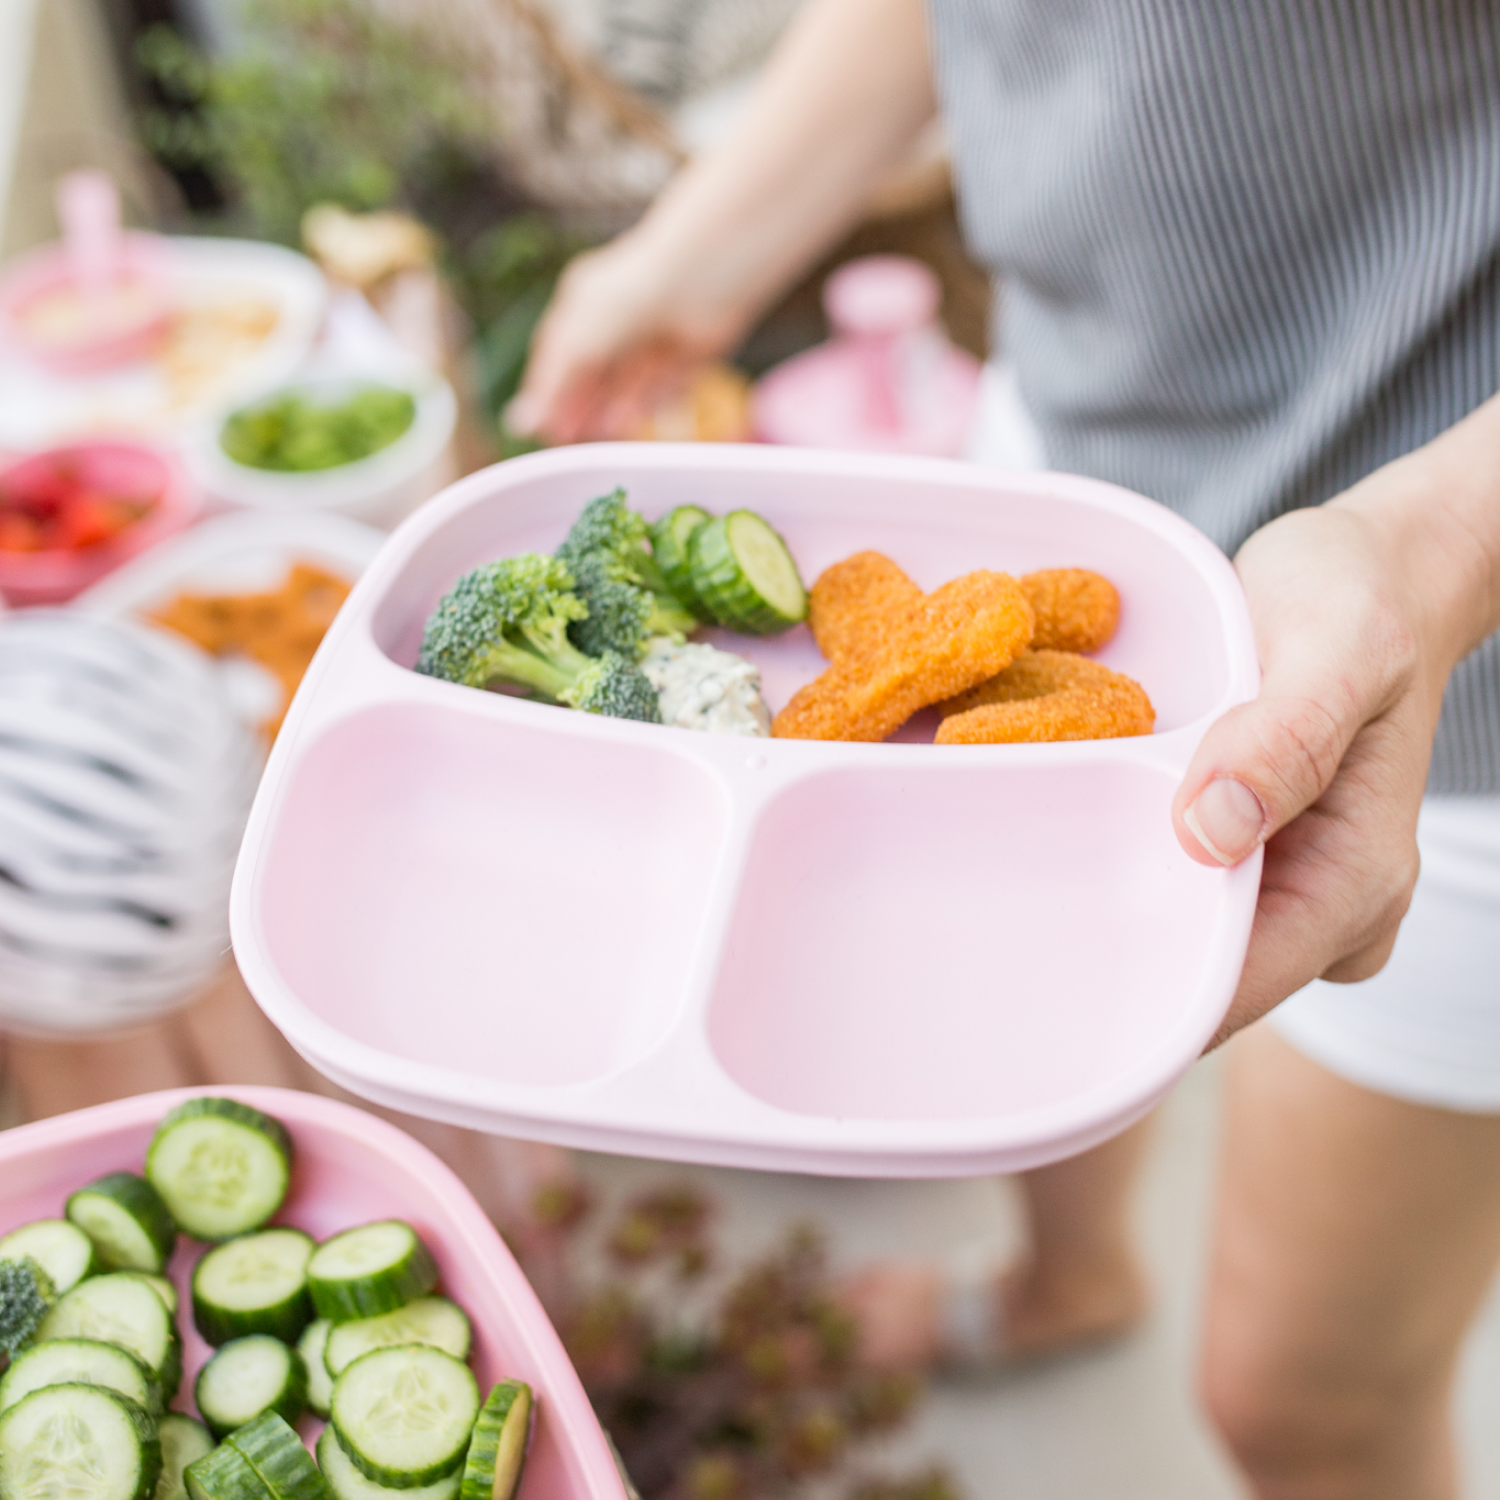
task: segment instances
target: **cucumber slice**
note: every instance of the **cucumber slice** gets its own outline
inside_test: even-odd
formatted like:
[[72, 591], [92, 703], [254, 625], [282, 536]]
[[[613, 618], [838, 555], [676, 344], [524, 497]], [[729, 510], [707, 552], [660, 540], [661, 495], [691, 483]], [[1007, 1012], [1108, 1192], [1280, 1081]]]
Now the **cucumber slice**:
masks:
[[715, 620], [732, 630], [755, 635], [775, 635], [804, 620], [807, 612], [807, 595], [795, 564], [781, 536], [766, 522], [750, 510], [737, 510], [722, 519], [711, 521], [693, 532], [689, 548], [692, 576], [698, 595]]
[[188, 1500], [276, 1500], [251, 1463], [236, 1447], [226, 1443], [219, 1446], [206, 1456], [189, 1464], [183, 1474]]
[[123, 1274], [134, 1276], [152, 1288], [160, 1298], [169, 1313], [175, 1317], [180, 1303], [179, 1293], [175, 1285], [166, 1276], [137, 1272], [123, 1272]]
[[468, 1316], [455, 1304], [442, 1296], [420, 1298], [393, 1312], [370, 1318], [354, 1320], [333, 1326], [324, 1355], [327, 1371], [335, 1378], [355, 1359], [377, 1348], [416, 1344], [439, 1348], [461, 1360], [467, 1360], [472, 1340], [472, 1332]]
[[202, 1098], [187, 1101], [170, 1112], [158, 1127], [147, 1154], [146, 1176], [165, 1202], [180, 1229], [196, 1238], [213, 1241], [259, 1228], [281, 1207], [289, 1183], [292, 1152], [291, 1138], [279, 1122], [253, 1108], [228, 1099]]
[[163, 1403], [170, 1401], [181, 1378], [180, 1342], [173, 1322], [157, 1292], [141, 1278], [128, 1273], [117, 1273], [86, 1279], [63, 1297], [47, 1316], [37, 1334], [38, 1343], [55, 1339], [93, 1339], [116, 1345], [135, 1356], [156, 1379]]
[[669, 590], [700, 620], [711, 621], [713, 617], [699, 596], [693, 580], [690, 559], [690, 544], [693, 534], [713, 518], [699, 506], [685, 505], [673, 508], [650, 527], [653, 554]]
[[339, 1443], [333, 1428], [329, 1426], [324, 1428], [316, 1446], [317, 1461], [334, 1500], [452, 1500], [459, 1494], [461, 1473], [457, 1471], [429, 1485], [403, 1489], [396, 1489], [378, 1484], [367, 1477], [357, 1468]]
[[82, 1229], [64, 1219], [43, 1219], [23, 1225], [0, 1238], [0, 1260], [18, 1260], [28, 1256], [48, 1273], [58, 1294], [63, 1295], [96, 1269], [96, 1255], [93, 1242]]
[[416, 1232], [403, 1221], [389, 1220], [361, 1226], [335, 1235], [318, 1247], [307, 1266], [308, 1287], [317, 1315], [336, 1323], [388, 1313], [431, 1291], [437, 1280], [437, 1266]]
[[161, 1448], [162, 1464], [153, 1500], [187, 1500], [183, 1473], [187, 1466], [214, 1451], [214, 1440], [203, 1424], [181, 1413], [169, 1412], [160, 1418], [158, 1433]]
[[90, 1384], [112, 1389], [149, 1412], [159, 1411], [159, 1391], [149, 1371], [134, 1356], [118, 1346], [93, 1339], [67, 1338], [34, 1345], [18, 1356], [0, 1380], [0, 1412], [8, 1409], [33, 1391], [57, 1384]]
[[306, 1285], [306, 1268], [316, 1246], [311, 1237], [298, 1229], [274, 1228], [224, 1242], [205, 1254], [194, 1269], [191, 1287], [194, 1324], [207, 1343], [214, 1346], [253, 1333], [266, 1333], [289, 1343], [296, 1340], [312, 1316]]
[[93, 1384], [57, 1384], [36, 1390], [0, 1416], [0, 1495], [7, 1500], [50, 1500], [55, 1497], [86, 1497], [90, 1500], [150, 1500], [162, 1462], [153, 1417], [117, 1392]]
[[313, 1458], [291, 1426], [276, 1413], [268, 1411], [234, 1432], [225, 1442], [244, 1456], [276, 1500], [328, 1500], [329, 1492]]
[[198, 1373], [193, 1395], [200, 1414], [214, 1435], [221, 1438], [267, 1411], [273, 1411], [289, 1422], [295, 1422], [305, 1407], [306, 1375], [299, 1355], [285, 1344], [271, 1336], [257, 1334], [233, 1340], [220, 1347]]
[[135, 1174], [121, 1171], [108, 1174], [69, 1196], [65, 1208], [66, 1218], [84, 1231], [94, 1243], [101, 1266], [110, 1271], [134, 1270], [157, 1274], [165, 1268], [176, 1242], [176, 1227], [164, 1201], [150, 1183]]
[[339, 1441], [357, 1468], [379, 1484], [402, 1489], [428, 1484], [461, 1468], [479, 1407], [478, 1385], [466, 1365], [442, 1351], [417, 1344], [373, 1351], [352, 1362], [335, 1381], [330, 1416]]
[[327, 1419], [329, 1411], [333, 1382], [333, 1377], [325, 1362], [325, 1350], [332, 1324], [327, 1319], [318, 1319], [308, 1324], [297, 1345], [297, 1351], [302, 1358], [307, 1375], [307, 1405], [317, 1416]]
[[492, 1389], [476, 1421], [463, 1473], [460, 1500], [510, 1500], [518, 1486], [532, 1426], [533, 1398], [531, 1388], [523, 1382], [511, 1380], [499, 1383]]

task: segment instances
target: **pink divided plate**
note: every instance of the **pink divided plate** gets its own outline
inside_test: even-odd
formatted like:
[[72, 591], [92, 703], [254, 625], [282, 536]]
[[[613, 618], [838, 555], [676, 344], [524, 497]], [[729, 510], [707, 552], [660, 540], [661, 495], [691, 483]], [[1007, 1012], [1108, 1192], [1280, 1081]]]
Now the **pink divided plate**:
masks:
[[[500, 1378], [523, 1378], [538, 1394], [538, 1413], [518, 1500], [623, 1500], [625, 1492], [602, 1431], [548, 1318], [491, 1224], [452, 1172], [425, 1148], [386, 1122], [341, 1103], [282, 1089], [233, 1087], [214, 1091], [259, 1108], [284, 1122], [294, 1141], [292, 1190], [276, 1222], [298, 1226], [321, 1238], [349, 1226], [385, 1217], [405, 1218], [419, 1231], [439, 1262], [443, 1290], [470, 1313], [475, 1335], [473, 1366], [483, 1391]], [[60, 1216], [68, 1193], [110, 1170], [139, 1171], [156, 1125], [171, 1108], [202, 1090], [176, 1090], [143, 1095], [0, 1132], [0, 1235], [32, 1219]], [[193, 1382], [208, 1353], [187, 1312], [177, 1318], [185, 1339], [185, 1374], [175, 1408], [189, 1411]], [[203, 1247], [183, 1239], [169, 1269], [188, 1309], [190, 1271]]]
[[[959, 1175], [1032, 1166], [1094, 1144], [1144, 1112], [1193, 1061], [1224, 1015], [1241, 967], [1258, 889], [1258, 858], [1229, 871], [1198, 866], [1178, 848], [1168, 810], [1182, 772], [1210, 721], [1254, 693], [1258, 677], [1247, 610], [1230, 564], [1204, 537], [1162, 507], [1104, 484], [1053, 474], [1007, 474], [941, 461], [752, 446], [587, 445], [518, 459], [457, 483], [401, 526], [360, 581], [313, 664], [274, 750], [245, 836], [230, 908], [236, 955], [251, 990], [272, 1020], [313, 1064], [351, 1089], [399, 1109], [486, 1129], [603, 1150], [762, 1168], [879, 1176]], [[462, 571], [497, 556], [557, 546], [586, 500], [620, 483], [648, 518], [682, 503], [758, 510], [781, 530], [809, 581], [831, 562], [868, 547], [888, 553], [927, 590], [974, 568], [1092, 567], [1112, 578], [1124, 599], [1120, 629], [1100, 658], [1143, 682], [1159, 714], [1151, 738], [1045, 745], [834, 744], [724, 737], [600, 718], [430, 680], [411, 671], [428, 611]], [[726, 639], [760, 664], [773, 710], [823, 665], [804, 626], [776, 640]]]

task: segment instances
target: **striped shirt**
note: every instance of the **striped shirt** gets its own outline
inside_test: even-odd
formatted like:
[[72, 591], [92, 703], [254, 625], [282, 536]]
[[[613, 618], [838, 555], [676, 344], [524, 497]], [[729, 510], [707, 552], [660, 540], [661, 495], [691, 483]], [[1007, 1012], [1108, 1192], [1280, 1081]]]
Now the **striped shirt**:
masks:
[[[1500, 0], [928, 0], [938, 85], [953, 145], [961, 214], [972, 251], [1003, 278], [995, 341], [1012, 361], [1053, 467], [1112, 480], [1167, 503], [1232, 552], [1252, 531], [1287, 510], [1326, 500], [1385, 462], [1429, 441], [1500, 389]], [[1458, 668], [1446, 696], [1429, 784], [1435, 792], [1500, 792], [1500, 637], [1491, 637]]]

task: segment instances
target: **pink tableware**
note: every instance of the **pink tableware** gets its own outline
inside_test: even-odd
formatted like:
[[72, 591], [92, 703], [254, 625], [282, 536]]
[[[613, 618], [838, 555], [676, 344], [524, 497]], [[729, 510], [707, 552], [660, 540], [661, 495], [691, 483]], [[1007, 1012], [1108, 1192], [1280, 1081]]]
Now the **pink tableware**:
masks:
[[760, 380], [753, 393], [752, 423], [761, 442], [958, 458], [965, 452], [978, 398], [981, 362], [949, 341], [937, 320], [942, 291], [937, 275], [922, 262], [904, 256], [878, 255], [851, 260], [832, 274], [823, 287], [823, 304], [834, 335], [829, 341], [783, 362]]
[[154, 497], [142, 514], [113, 535], [88, 545], [46, 547], [39, 550], [13, 550], [0, 544], [0, 592], [11, 605], [26, 605], [65, 602], [127, 560], [182, 529], [192, 521], [201, 507], [201, 494], [175, 455], [140, 443], [102, 438], [72, 444], [0, 463], [0, 515], [4, 512], [7, 494], [22, 492], [62, 474], [76, 490], [94, 489], [106, 496]]
[[63, 232], [62, 240], [16, 259], [0, 281], [0, 325], [9, 341], [37, 363], [60, 374], [82, 374], [121, 364], [148, 354], [166, 332], [171, 311], [166, 282], [166, 242], [156, 235], [121, 231], [119, 193], [107, 174], [81, 170], [58, 179], [56, 201]]
[[[529, 1382], [538, 1393], [538, 1415], [518, 1500], [623, 1500], [624, 1489], [598, 1422], [552, 1326], [498, 1234], [453, 1173], [434, 1155], [395, 1127], [352, 1107], [314, 1096], [275, 1088], [233, 1087], [215, 1091], [254, 1106], [283, 1121], [293, 1138], [295, 1158], [290, 1194], [276, 1221], [303, 1228], [317, 1237], [386, 1216], [407, 1219], [419, 1231], [439, 1262], [443, 1289], [470, 1313], [474, 1327], [474, 1369], [483, 1390], [499, 1378], [516, 1377]], [[109, 1170], [139, 1171], [156, 1125], [172, 1107], [202, 1091], [176, 1090], [140, 1096], [0, 1132], [0, 1235], [31, 1219], [59, 1216], [69, 1192]], [[178, 1319], [184, 1333], [184, 1379], [174, 1407], [189, 1411], [193, 1379], [209, 1353], [187, 1317]], [[190, 1270], [204, 1247], [183, 1239], [168, 1270], [188, 1306]], [[310, 1437], [318, 1424], [310, 1422], [303, 1430]]]
[[[396, 532], [354, 590], [307, 675], [268, 765], [244, 840], [230, 908], [236, 957], [259, 1004], [314, 1066], [361, 1094], [421, 1115], [579, 1146], [679, 1159], [851, 1175], [953, 1175], [1015, 1169], [1071, 1154], [1147, 1111], [1193, 1061], [1222, 1018], [1238, 980], [1258, 887], [1257, 858], [1229, 871], [1196, 865], [1176, 845], [1168, 806], [1206, 726], [1255, 691], [1258, 677], [1246, 604], [1226, 558], [1167, 509], [1105, 484], [1056, 474], [1007, 474], [946, 462], [746, 445], [589, 445], [529, 456], [471, 476], [430, 502]], [[586, 500], [619, 484], [648, 518], [681, 503], [759, 510], [781, 531], [809, 582], [830, 563], [865, 547], [887, 552], [926, 590], [976, 568], [1090, 567], [1109, 575], [1124, 599], [1120, 628], [1100, 657], [1145, 685], [1159, 715], [1152, 737], [1084, 743], [935, 747], [921, 724], [886, 745], [745, 740], [601, 718], [427, 679], [411, 671], [427, 613], [463, 571], [497, 556], [557, 546]], [[805, 626], [773, 640], [720, 636], [760, 665], [773, 711], [824, 665]]]

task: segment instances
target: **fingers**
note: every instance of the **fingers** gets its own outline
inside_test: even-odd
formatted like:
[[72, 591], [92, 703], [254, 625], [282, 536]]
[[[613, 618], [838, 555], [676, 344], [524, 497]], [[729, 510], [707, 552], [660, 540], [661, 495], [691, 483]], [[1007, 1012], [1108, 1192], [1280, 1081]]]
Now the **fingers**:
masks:
[[1424, 763], [1404, 764], [1403, 741], [1420, 742], [1421, 727], [1383, 724], [1364, 731], [1351, 749], [1336, 785], [1267, 843], [1255, 921], [1241, 978], [1229, 1013], [1211, 1045], [1216, 1046], [1318, 976], [1338, 982], [1356, 982], [1376, 974], [1389, 957], [1420, 870], [1415, 835]]
[[1193, 760], [1174, 801], [1174, 821], [1183, 849], [1202, 864], [1236, 865], [1309, 806], [1328, 788], [1362, 720], [1356, 713], [1340, 713], [1327, 702], [1309, 695], [1278, 693], [1269, 679], [1259, 698], [1231, 711], [1211, 727]]

